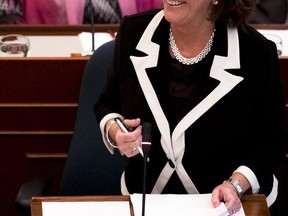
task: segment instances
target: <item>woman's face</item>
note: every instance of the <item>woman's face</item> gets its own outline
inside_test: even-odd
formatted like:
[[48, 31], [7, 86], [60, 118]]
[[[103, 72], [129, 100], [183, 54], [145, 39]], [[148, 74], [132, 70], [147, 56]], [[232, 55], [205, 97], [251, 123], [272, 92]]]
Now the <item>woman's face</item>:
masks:
[[210, 11], [212, 7], [212, 0], [163, 0], [163, 4], [165, 17], [167, 21], [174, 25], [180, 25], [180, 26], [184, 25], [198, 24], [202, 24], [204, 20], [205, 21], [206, 21], [209, 15]]

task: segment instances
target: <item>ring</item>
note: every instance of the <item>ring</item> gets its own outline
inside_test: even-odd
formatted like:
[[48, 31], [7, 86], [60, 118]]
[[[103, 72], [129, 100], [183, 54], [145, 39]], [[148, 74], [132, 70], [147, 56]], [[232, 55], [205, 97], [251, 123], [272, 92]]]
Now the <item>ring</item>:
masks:
[[231, 214], [233, 214], [237, 212], [239, 210], [237, 208], [233, 208], [231, 211]]

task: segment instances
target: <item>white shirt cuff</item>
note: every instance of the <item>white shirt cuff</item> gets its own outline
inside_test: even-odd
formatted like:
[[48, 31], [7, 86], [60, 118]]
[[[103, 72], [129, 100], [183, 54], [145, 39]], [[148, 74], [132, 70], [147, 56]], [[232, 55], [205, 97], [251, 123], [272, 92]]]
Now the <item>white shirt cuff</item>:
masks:
[[255, 194], [259, 192], [260, 188], [260, 186], [258, 180], [256, 176], [252, 170], [246, 166], [240, 166], [233, 172], [238, 172], [245, 176], [249, 182], [251, 187], [252, 193]]

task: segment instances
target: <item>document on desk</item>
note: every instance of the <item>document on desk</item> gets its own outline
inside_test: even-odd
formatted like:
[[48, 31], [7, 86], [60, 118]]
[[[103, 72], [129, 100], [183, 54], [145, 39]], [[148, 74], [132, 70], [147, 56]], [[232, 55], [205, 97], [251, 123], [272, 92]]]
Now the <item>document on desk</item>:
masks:
[[131, 215], [129, 201], [81, 201], [83, 202], [76, 201], [71, 202], [42, 202], [42, 216], [97, 216], [116, 216], [114, 215], [121, 216], [127, 216]]
[[[156, 216], [160, 215], [171, 216], [179, 215], [184, 216], [189, 216], [193, 215], [202, 216], [227, 216], [228, 214], [227, 209], [223, 202], [218, 208], [214, 208], [211, 203], [211, 194], [190, 194], [186, 195], [162, 194], [146, 194], [145, 205], [145, 216]], [[134, 211], [135, 216], [142, 216], [142, 194], [134, 194], [130, 196]], [[242, 207], [237, 213], [233, 214], [233, 216], [246, 216]]]

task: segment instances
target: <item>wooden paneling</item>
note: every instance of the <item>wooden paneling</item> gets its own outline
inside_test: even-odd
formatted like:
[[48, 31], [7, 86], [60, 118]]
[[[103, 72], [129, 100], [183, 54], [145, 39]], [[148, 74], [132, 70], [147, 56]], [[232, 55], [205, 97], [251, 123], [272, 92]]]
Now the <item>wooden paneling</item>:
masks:
[[0, 189], [2, 195], [0, 199], [3, 207], [0, 214], [15, 216], [20, 214], [14, 210], [13, 203], [21, 184], [28, 179], [39, 176], [49, 178], [53, 181], [53, 186], [49, 193], [56, 195], [63, 170], [67, 154], [73, 133], [82, 77], [87, 61], [89, 57], [57, 58], [0, 58], [0, 135], [1, 157], [0, 170], [1, 176], [0, 181], [0, 185], [6, 185]]

